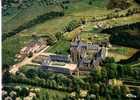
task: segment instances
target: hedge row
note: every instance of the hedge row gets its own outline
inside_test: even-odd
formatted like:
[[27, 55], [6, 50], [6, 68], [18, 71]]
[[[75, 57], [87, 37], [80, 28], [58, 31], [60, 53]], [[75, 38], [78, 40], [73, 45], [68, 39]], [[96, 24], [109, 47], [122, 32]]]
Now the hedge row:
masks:
[[4, 40], [8, 37], [15, 35], [17, 35], [15, 34], [27, 28], [29, 28], [37, 24], [44, 22], [46, 20], [47, 20], [60, 16], [64, 16], [64, 12], [55, 12], [54, 11], [38, 16], [32, 20], [26, 23], [25, 23], [12, 31], [12, 32], [7, 33], [3, 33], [2, 38], [2, 40]]
[[112, 13], [99, 17], [93, 17], [91, 21], [93, 22], [98, 21], [100, 21], [108, 19], [116, 18], [125, 17], [135, 14], [140, 13], [140, 8], [134, 8], [132, 9], [128, 9], [126, 13], [119, 14], [119, 12], [116, 12]]

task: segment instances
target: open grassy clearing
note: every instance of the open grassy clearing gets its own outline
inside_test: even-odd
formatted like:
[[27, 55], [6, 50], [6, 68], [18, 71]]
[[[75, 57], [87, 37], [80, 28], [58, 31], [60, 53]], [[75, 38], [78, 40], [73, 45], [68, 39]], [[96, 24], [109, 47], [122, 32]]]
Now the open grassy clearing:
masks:
[[[123, 25], [121, 26], [128, 24], [137, 23], [135, 22], [140, 22], [140, 16], [139, 18], [140, 14], [138, 14], [131, 16], [127, 17], [123, 17], [114, 19], [110, 19], [102, 21], [94, 22], [87, 23], [87, 24], [83, 26], [83, 31], [92, 32], [94, 33], [98, 33], [105, 27], [99, 28], [97, 26], [98, 23], [103, 23], [103, 26], [107, 26], [105, 25], [112, 27], [119, 26]], [[76, 35], [77, 34], [74, 32], [79, 32], [77, 31], [81, 29], [79, 28], [81, 27], [77, 28], [71, 32], [67, 32], [65, 35], [65, 38], [69, 40], [73, 39]]]
[[106, 14], [110, 12], [111, 11], [106, 9], [106, 5], [108, 1], [109, 0], [93, 0], [91, 5], [90, 5], [88, 0], [80, 0], [80, 1], [73, 4], [74, 3], [68, 4], [68, 9], [65, 10], [66, 15], [79, 16], [94, 16], [99, 15]]
[[131, 48], [122, 46], [117, 46], [119, 45], [115, 46], [117, 45], [112, 45], [112, 46], [109, 50], [108, 56], [110, 57], [114, 57], [116, 61], [120, 61], [121, 60], [130, 58], [132, 55], [138, 51], [138, 49]]
[[[95, 1], [95, 4], [95, 5], [89, 5], [87, 1], [86, 0], [82, 0], [82, 1], [74, 3], [68, 4], [68, 9], [65, 10], [65, 16], [63, 17], [61, 17], [53, 19], [46, 21], [43, 23], [37, 25], [33, 27], [28, 29], [24, 32], [22, 32], [20, 33], [27, 34], [25, 33], [29, 34], [33, 32], [41, 33], [42, 32], [54, 33], [60, 31], [62, 31], [64, 28], [70, 21], [75, 19], [78, 20], [83, 17], [86, 16], [84, 17], [92, 16], [90, 17], [94, 16], [107, 14], [107, 12], [109, 13], [110, 11], [105, 8], [105, 6], [100, 7], [96, 7], [97, 5], [99, 6], [99, 5], [103, 5], [102, 0], [97, 1], [99, 2]], [[99, 4], [96, 5], [96, 2], [97, 3]]]
[[64, 30], [64, 27], [71, 21], [75, 19], [74, 17], [68, 16], [69, 17], [63, 16], [65, 17], [60, 17], [46, 21], [43, 23], [37, 25], [31, 28], [27, 29], [19, 34], [24, 34], [22, 35], [26, 34], [29, 35], [34, 32], [38, 33], [40, 36], [40, 33], [45, 33], [43, 32], [49, 33], [53, 33], [58, 32]]
[[[8, 38], [6, 41], [10, 41], [5, 43], [5, 41], [4, 41], [3, 45], [8, 44], [9, 46], [3, 46], [3, 52], [9, 52], [11, 53], [10, 56], [9, 56], [12, 61], [12, 63], [14, 59], [13, 58], [18, 51], [21, 50], [18, 48], [21, 48], [31, 35], [35, 32], [40, 36], [43, 35], [45, 35], [47, 33], [54, 33], [63, 30], [65, 25], [74, 19], [79, 19], [83, 16], [84, 18], [85, 14], [87, 16], [99, 16], [103, 14], [103, 15], [109, 13], [110, 11], [105, 8], [107, 2], [104, 1], [106, 0], [95, 0], [92, 5], [89, 5], [87, 0], [82, 0], [77, 2], [69, 4], [68, 5], [68, 9], [65, 9], [65, 15], [64, 17], [60, 17], [46, 21], [31, 28], [25, 30], [21, 32], [21, 34], [17, 37], [21, 38], [18, 40], [23, 42], [20, 42], [20, 46], [16, 46], [16, 48], [12, 45], [17, 43], [15, 42], [9, 42], [11, 41], [15, 41], [15, 36]], [[40, 4], [34, 3], [31, 7], [18, 12], [13, 15], [6, 18], [7, 17], [3, 17], [5, 25], [4, 23], [3, 25], [4, 27], [3, 32], [8, 31], [6, 32], [11, 31], [11, 30], [25, 22], [27, 22], [38, 15], [49, 12], [49, 11], [53, 10], [62, 10], [60, 6], [53, 5], [46, 7], [48, 8], [38, 5]], [[116, 20], [113, 19], [105, 21], [107, 23], [113, 25], [115, 24], [116, 25], [127, 23], [131, 23], [140, 21], [140, 19], [139, 15], [134, 15], [136, 16], [132, 16], [125, 18], [119, 18]], [[67, 54], [67, 51], [69, 47], [69, 44], [66, 40], [64, 44], [61, 42], [56, 43], [55, 45], [49, 48], [49, 52], [56, 53], [62, 53]], [[93, 27], [97, 24], [95, 23], [90, 23], [85, 26], [85, 30], [93, 31], [95, 28]], [[72, 32], [70, 33], [68, 33], [69, 36], [73, 38], [72, 36], [76, 36], [71, 34], [76, 34]], [[7, 56], [8, 56], [8, 53], [4, 53], [2, 54]], [[27, 38], [27, 40], [25, 39], [23, 39], [23, 37]], [[12, 50], [11, 49], [15, 49], [14, 51], [10, 51]], [[45, 33], [45, 34], [41, 34], [41, 33]], [[9, 58], [7, 57], [8, 58], [3, 58], [5, 59]], [[11, 52], [12, 52], [14, 53], [12, 54]], [[7, 49], [8, 49], [10, 50], [6, 50]], [[10, 47], [10, 49], [8, 48]], [[65, 46], [62, 46], [63, 45]]]
[[[103, 2], [106, 0], [103, 0], [93, 1], [93, 4], [91, 5], [89, 5], [87, 0], [80, 0], [82, 1], [73, 2], [67, 5], [68, 7], [68, 9], [65, 9], [65, 17], [59, 18], [57, 18], [53, 20], [46, 21], [43, 23], [36, 26], [32, 28], [31, 27], [31, 31], [27, 31], [28, 34], [35, 31], [38, 32], [52, 32], [61, 31], [59, 30], [63, 29], [64, 25], [68, 23], [70, 20], [75, 19], [79, 19], [83, 16], [87, 15], [88, 16], [94, 16], [98, 15], [107, 14], [107, 12], [111, 12], [105, 8], [106, 4], [106, 3]], [[8, 18], [4, 17], [6, 23], [4, 23], [2, 24], [6, 27], [3, 27], [3, 32], [8, 32], [16, 28], [20, 25], [21, 25], [26, 22], [27, 22], [32, 19], [39, 15], [52, 11], [59, 11], [63, 9], [59, 6], [53, 5], [46, 7], [41, 6], [35, 2], [34, 3], [30, 8], [24, 9], [23, 10], [18, 13], [20, 14], [14, 15], [16, 16], [9, 18], [11, 19], [6, 21], [6, 19]], [[53, 22], [53, 26], [52, 24]], [[78, 17], [79, 16], [81, 17]]]
[[16, 15], [12, 15], [15, 17], [9, 16], [10, 18], [7, 19], [11, 19], [6, 21], [6, 18], [3, 24], [4, 28], [3, 26], [3, 32], [8, 32], [12, 31], [12, 30], [17, 28], [19, 26], [27, 22], [28, 22], [33, 19], [40, 15], [53, 11], [61, 11], [62, 9], [60, 6], [52, 5], [45, 7], [39, 5], [38, 3], [34, 2], [34, 4], [29, 8], [24, 9], [17, 14]]
[[57, 43], [50, 47], [48, 49], [46, 52], [54, 53], [59, 54], [68, 54], [68, 53], [70, 46], [70, 42], [65, 40], [60, 40], [62, 41], [58, 41]]
[[[39, 92], [42, 92], [47, 91], [49, 96], [49, 99], [52, 100], [63, 100], [63, 98], [67, 96], [69, 93], [55, 90], [47, 89], [41, 88], [41, 91]], [[41, 98], [40, 100], [42, 100]], [[42, 94], [43, 93], [41, 93], [41, 94]]]
[[82, 41], [89, 42], [95, 42], [100, 41], [109, 40], [109, 35], [107, 34], [103, 34], [92, 32], [94, 33], [90, 32], [82, 32], [80, 35]]
[[15, 63], [17, 61], [14, 61], [15, 57], [15, 55], [19, 52], [22, 47], [26, 45], [31, 38], [30, 36], [22, 36], [22, 37], [18, 35], [16, 35], [14, 36], [9, 38], [4, 41], [3, 40], [2, 47], [3, 45], [2, 50], [3, 55], [2, 56], [3, 60], [2, 58], [3, 62], [3, 64], [9, 64], [10, 65]]

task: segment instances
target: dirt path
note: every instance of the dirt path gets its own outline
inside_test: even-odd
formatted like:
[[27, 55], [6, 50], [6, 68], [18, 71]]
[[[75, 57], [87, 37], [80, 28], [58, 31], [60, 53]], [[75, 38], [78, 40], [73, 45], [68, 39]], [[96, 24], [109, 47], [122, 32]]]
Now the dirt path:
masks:
[[40, 52], [36, 53], [30, 58], [27, 57], [21, 62], [12, 66], [10, 70], [10, 73], [15, 74], [19, 69], [20, 68], [23, 66], [29, 64], [38, 65], [40, 64], [32, 63], [32, 60], [36, 58], [37, 56], [42, 55], [40, 54], [47, 50], [49, 46], [48, 46], [46, 47], [42, 50]]

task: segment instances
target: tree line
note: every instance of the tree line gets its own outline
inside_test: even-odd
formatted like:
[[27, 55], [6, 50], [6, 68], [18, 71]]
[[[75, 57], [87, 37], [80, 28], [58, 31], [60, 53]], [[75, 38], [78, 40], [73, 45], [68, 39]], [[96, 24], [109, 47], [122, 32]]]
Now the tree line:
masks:
[[17, 35], [15, 34], [27, 28], [29, 28], [37, 24], [44, 22], [46, 20], [47, 20], [51, 19], [55, 17], [64, 16], [64, 12], [63, 11], [59, 12], [55, 12], [54, 11], [38, 16], [30, 21], [26, 23], [25, 23], [12, 31], [12, 32], [7, 33], [3, 33], [2, 38], [2, 40], [4, 40], [9, 37], [15, 35]]

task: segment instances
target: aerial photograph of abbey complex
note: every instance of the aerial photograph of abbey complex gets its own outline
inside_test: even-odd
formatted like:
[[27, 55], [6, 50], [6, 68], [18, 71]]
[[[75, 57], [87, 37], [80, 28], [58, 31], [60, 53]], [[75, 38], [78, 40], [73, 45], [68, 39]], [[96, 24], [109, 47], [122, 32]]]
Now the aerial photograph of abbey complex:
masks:
[[2, 56], [1, 75], [2, 79], [1, 100], [140, 100], [140, 0], [1, 0], [2, 20], [2, 37], [1, 41], [2, 47]]

